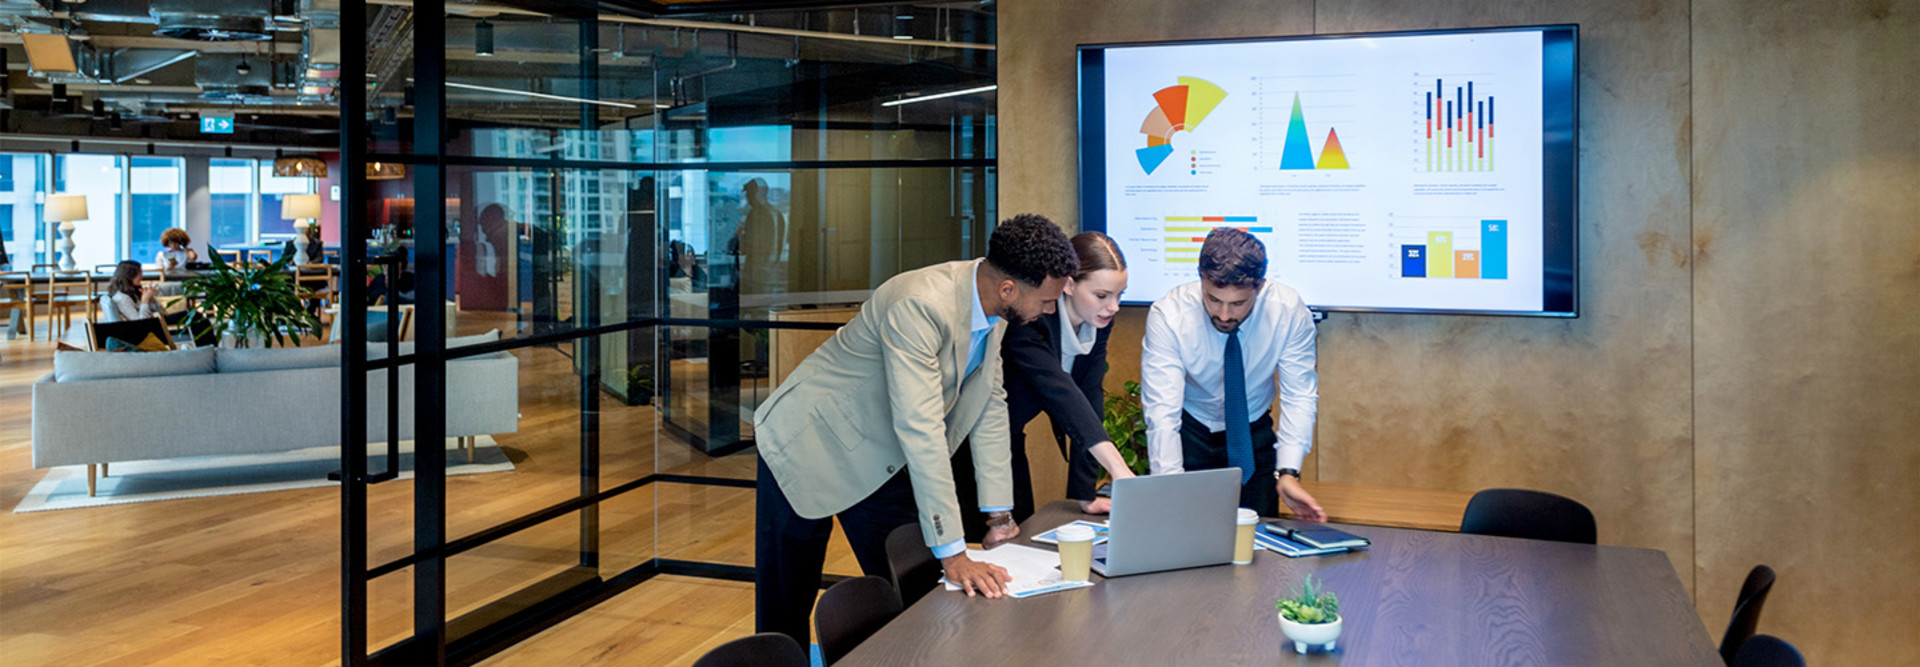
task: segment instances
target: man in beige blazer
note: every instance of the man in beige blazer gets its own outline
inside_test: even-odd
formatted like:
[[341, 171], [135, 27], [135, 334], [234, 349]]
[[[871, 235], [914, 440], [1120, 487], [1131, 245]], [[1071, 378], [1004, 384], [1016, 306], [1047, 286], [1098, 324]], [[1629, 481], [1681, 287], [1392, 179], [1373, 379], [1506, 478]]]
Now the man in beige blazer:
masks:
[[1009, 432], [999, 348], [1005, 324], [1030, 322], [1051, 310], [1078, 261], [1065, 235], [1045, 217], [1024, 214], [1000, 223], [991, 236], [985, 260], [949, 262], [903, 273], [881, 284], [857, 315], [797, 367], [756, 411], [754, 421], [758, 452], [756, 564], [756, 614], [758, 631], [787, 633], [806, 646], [809, 642], [808, 620], [821, 582], [822, 568], [833, 519], [837, 516], [862, 569], [867, 575], [888, 576], [885, 538], [894, 528], [916, 522], [951, 582], [996, 598], [1008, 576], [1002, 568], [968, 559], [949, 457], [970, 439], [982, 508], [989, 516], [989, 545], [1018, 534], [1009, 514], [1012, 502]]

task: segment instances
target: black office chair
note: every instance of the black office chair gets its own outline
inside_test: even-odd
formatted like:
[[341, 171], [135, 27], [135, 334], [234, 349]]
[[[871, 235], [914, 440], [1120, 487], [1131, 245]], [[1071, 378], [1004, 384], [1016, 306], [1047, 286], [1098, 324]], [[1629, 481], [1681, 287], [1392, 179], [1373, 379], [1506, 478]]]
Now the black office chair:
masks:
[[900, 597], [889, 581], [879, 577], [867, 576], [842, 581], [829, 588], [819, 599], [815, 612], [815, 628], [823, 662], [829, 666], [844, 656], [902, 612]]
[[924, 542], [920, 528], [916, 522], [897, 527], [888, 535], [885, 546], [891, 571], [892, 582], [901, 598], [903, 608], [911, 606], [938, 586], [942, 571], [938, 561]]
[[1470, 499], [1461, 523], [1460, 533], [1590, 544], [1597, 544], [1597, 527], [1592, 511], [1577, 501], [1551, 493], [1522, 489], [1486, 489], [1477, 493]]
[[1769, 635], [1755, 635], [1745, 642], [1733, 660], [1729, 663], [1730, 667], [1805, 667], [1806, 662], [1798, 650], [1786, 641]]
[[1754, 636], [1764, 603], [1776, 578], [1774, 570], [1763, 564], [1753, 567], [1745, 581], [1736, 600], [1732, 618], [1719, 648], [1724, 662], [1731, 664], [1749, 638]]
[[727, 642], [713, 649], [694, 662], [694, 667], [810, 667], [810, 659], [806, 651], [791, 637], [778, 633], [760, 633]]

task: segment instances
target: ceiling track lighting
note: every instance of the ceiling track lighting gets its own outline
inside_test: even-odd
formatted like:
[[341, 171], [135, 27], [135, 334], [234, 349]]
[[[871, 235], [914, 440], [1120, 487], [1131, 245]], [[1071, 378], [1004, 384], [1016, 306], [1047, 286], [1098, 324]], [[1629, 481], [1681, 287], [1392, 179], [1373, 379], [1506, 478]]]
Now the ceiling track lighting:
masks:
[[474, 49], [476, 56], [494, 56], [494, 28], [492, 23], [486, 19], [482, 19], [475, 25], [474, 32], [475, 40]]

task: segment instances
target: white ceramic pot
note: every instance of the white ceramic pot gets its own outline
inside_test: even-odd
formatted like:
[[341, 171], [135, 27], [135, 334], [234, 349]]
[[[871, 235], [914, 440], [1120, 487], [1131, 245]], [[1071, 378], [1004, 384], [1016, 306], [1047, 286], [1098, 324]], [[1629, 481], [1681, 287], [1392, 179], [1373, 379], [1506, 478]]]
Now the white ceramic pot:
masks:
[[1333, 621], [1328, 623], [1304, 624], [1289, 620], [1282, 615], [1277, 614], [1282, 633], [1292, 644], [1297, 653], [1306, 654], [1310, 647], [1320, 647], [1330, 652], [1336, 649], [1336, 641], [1340, 635], [1343, 617], [1336, 615]]

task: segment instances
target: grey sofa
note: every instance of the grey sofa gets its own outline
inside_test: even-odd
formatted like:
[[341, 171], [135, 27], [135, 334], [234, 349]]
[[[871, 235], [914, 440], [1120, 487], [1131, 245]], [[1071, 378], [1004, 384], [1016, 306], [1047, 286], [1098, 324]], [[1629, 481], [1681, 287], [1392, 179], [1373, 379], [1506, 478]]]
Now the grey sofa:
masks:
[[[150, 353], [56, 352], [54, 372], [33, 384], [32, 449], [34, 468], [88, 464], [90, 494], [94, 486], [94, 464], [208, 455], [265, 453], [339, 444], [341, 395], [338, 345], [297, 348], [261, 349], [200, 349]], [[446, 435], [469, 445], [474, 436], [518, 431], [518, 359], [507, 352], [455, 359], [447, 363]], [[386, 441], [386, 370], [369, 372], [367, 438], [374, 443]], [[413, 437], [413, 372], [410, 364], [399, 371], [399, 432], [402, 440]], [[498, 340], [497, 332], [447, 340], [449, 348]], [[370, 357], [383, 356], [385, 345], [370, 346]], [[412, 343], [403, 343], [402, 355], [411, 352]]]

